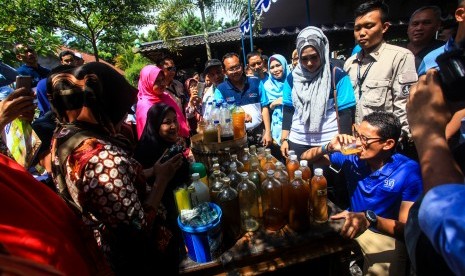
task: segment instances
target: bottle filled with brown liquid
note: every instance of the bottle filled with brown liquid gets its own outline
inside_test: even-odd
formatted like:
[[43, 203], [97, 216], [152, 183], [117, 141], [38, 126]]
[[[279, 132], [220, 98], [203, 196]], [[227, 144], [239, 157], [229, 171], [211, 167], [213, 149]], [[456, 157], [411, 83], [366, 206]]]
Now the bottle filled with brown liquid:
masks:
[[305, 183], [302, 178], [302, 173], [299, 169], [294, 172], [295, 177], [291, 184], [289, 198], [290, 205], [289, 208], [289, 227], [295, 231], [299, 232], [308, 230], [310, 225], [309, 201], [310, 195], [309, 187]]
[[218, 193], [217, 197], [217, 201], [222, 211], [222, 220], [223, 232], [227, 241], [234, 241], [240, 238], [241, 234], [241, 221], [240, 216], [239, 201], [237, 191], [230, 186], [230, 178], [226, 177], [222, 179], [223, 185], [223, 189]]
[[280, 183], [274, 177], [274, 170], [267, 170], [267, 178], [262, 184], [262, 198], [263, 220], [263, 224], [266, 230], [276, 231], [282, 228], [286, 223], [285, 216], [283, 211], [282, 200], [282, 187]]
[[314, 171], [314, 175], [311, 181], [311, 200], [313, 207], [313, 218], [316, 223], [324, 223], [328, 221], [327, 193], [327, 181], [323, 174], [323, 170], [320, 168], [316, 168]]
[[309, 185], [312, 175], [312, 173], [310, 168], [308, 165], [308, 161], [306, 160], [301, 160], [299, 169], [302, 173], [302, 179], [308, 183]]
[[294, 172], [299, 169], [300, 165], [297, 158], [297, 155], [294, 154], [290, 156], [290, 160], [286, 166], [287, 171], [289, 176], [290, 181], [292, 181], [294, 178]]
[[289, 207], [289, 200], [290, 184], [288, 175], [283, 163], [279, 161], [275, 163], [276, 169], [274, 175], [275, 179], [279, 181], [282, 187], [282, 199], [283, 211], [287, 222], [288, 221]]
[[243, 171], [245, 172], [250, 172], [251, 156], [249, 152], [249, 148], [245, 148], [243, 149], [244, 153], [240, 161], [243, 163]]
[[287, 167], [287, 163], [288, 164], [290, 160], [290, 156], [295, 155], [295, 151], [293, 150], [289, 150], [288, 153], [288, 155], [286, 159], [286, 164], [285, 164]]
[[231, 154], [231, 162], [235, 162], [236, 164], [237, 171], [240, 173], [244, 171], [244, 165], [238, 158], [237, 154]]
[[273, 162], [273, 158], [271, 154], [268, 154], [266, 157], [265, 162], [262, 167], [262, 171], [267, 172], [269, 170], [275, 170], [275, 162]]

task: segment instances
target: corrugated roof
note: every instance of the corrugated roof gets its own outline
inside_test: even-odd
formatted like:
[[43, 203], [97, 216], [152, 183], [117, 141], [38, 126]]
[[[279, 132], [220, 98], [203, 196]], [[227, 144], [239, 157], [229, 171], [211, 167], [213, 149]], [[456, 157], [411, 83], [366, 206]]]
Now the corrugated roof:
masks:
[[[241, 33], [239, 27], [235, 27], [220, 31], [210, 32], [208, 39], [211, 44], [220, 43], [239, 41], [241, 40]], [[297, 35], [303, 27], [283, 27], [281, 28], [272, 28], [263, 30], [260, 34], [254, 36], [254, 38], [261, 38]], [[186, 36], [173, 39], [179, 48], [192, 46], [204, 45], [204, 38], [202, 33], [198, 35]], [[319, 26], [325, 33], [344, 31], [353, 31], [353, 22], [346, 22], [348, 23], [334, 24], [326, 24]], [[144, 53], [164, 49], [168, 49], [167, 44], [161, 40], [150, 42], [142, 43], [139, 48], [139, 52]], [[407, 25], [409, 21], [403, 20], [398, 20], [394, 22], [391, 21], [391, 26], [398, 26]], [[247, 34], [243, 39], [250, 39]]]

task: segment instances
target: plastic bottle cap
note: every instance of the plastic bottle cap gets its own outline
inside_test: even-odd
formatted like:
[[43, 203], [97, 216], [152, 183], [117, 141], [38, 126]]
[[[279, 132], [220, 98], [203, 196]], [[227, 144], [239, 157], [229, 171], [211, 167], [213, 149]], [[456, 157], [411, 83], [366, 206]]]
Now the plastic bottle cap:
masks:
[[314, 170], [314, 174], [318, 176], [322, 176], [323, 174], [323, 169], [321, 168], [317, 168]]
[[235, 162], [233, 162], [230, 164], [230, 168], [237, 168], [237, 166]]
[[292, 160], [297, 160], [297, 155], [293, 154], [295, 155], [291, 155], [290, 158]]
[[244, 177], [247, 178], [248, 176], [248, 172], [242, 172], [241, 175], [244, 179]]
[[275, 163], [276, 168], [277, 167], [281, 166], [284, 164], [282, 162], [278, 161]]
[[268, 170], [267, 173], [269, 175], [273, 175], [274, 174], [274, 170]]
[[229, 182], [230, 182], [230, 178], [228, 177], [224, 177], [222, 178], [223, 182], [226, 182], [224, 183]]
[[289, 156], [291, 156], [295, 154], [295, 151], [293, 150], [289, 150], [288, 152]]
[[300, 162], [300, 166], [305, 167], [309, 166], [308, 165], [308, 161], [306, 160], [301, 160]]
[[294, 176], [297, 177], [301, 177], [302, 176], [302, 172], [299, 170], [297, 170], [294, 172]]
[[206, 176], [206, 169], [203, 163], [199, 162], [194, 162], [191, 166], [192, 173], [199, 173], [199, 176], [202, 177]]
[[197, 180], [201, 178], [200, 177], [199, 173], [193, 173], [192, 176], [193, 180]]

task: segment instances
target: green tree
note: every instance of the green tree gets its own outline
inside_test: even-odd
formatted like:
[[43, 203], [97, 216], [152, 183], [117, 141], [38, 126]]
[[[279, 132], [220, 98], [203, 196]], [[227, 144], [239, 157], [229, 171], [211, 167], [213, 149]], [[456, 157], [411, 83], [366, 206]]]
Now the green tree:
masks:
[[55, 35], [52, 28], [47, 25], [43, 27], [34, 20], [39, 16], [41, 8], [39, 4], [34, 1], [20, 0], [10, 0], [8, 1], [0, 1], [0, 18], [3, 18], [0, 22], [0, 57], [4, 62], [13, 66], [18, 66], [19, 64], [13, 52], [14, 43], [27, 43], [37, 51], [39, 55], [45, 55], [54, 54], [62, 43], [59, 36]]
[[152, 20], [152, 14], [155, 8], [156, 0], [108, 0], [104, 1], [92, 0], [34, 0], [42, 3], [48, 7], [43, 16], [48, 18], [41, 18], [40, 22], [48, 24], [54, 28], [65, 32], [69, 35], [73, 35], [77, 38], [82, 39], [91, 45], [92, 51], [97, 61], [99, 60], [99, 47], [103, 42], [114, 43], [123, 34], [127, 34], [132, 31], [134, 27], [138, 27], [149, 24]]
[[159, 13], [157, 17], [157, 29], [160, 36], [169, 46], [174, 47], [176, 46], [171, 39], [182, 35], [180, 28], [179, 29], [180, 23], [185, 16], [193, 13], [193, 10], [197, 9], [200, 13], [201, 17], [202, 31], [204, 35], [207, 56], [210, 60], [211, 54], [210, 45], [208, 39], [208, 15], [214, 15], [217, 11], [222, 10], [227, 11], [238, 17], [246, 13], [248, 0], [161, 0], [159, 4]]

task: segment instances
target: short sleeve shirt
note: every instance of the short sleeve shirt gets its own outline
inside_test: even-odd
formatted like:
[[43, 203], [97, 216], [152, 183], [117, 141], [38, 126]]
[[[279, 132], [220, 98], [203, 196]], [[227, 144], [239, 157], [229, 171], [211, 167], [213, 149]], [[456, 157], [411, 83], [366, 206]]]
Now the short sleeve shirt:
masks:
[[228, 102], [235, 101], [235, 104], [242, 107], [246, 113], [252, 116], [252, 123], [246, 123], [247, 130], [251, 130], [257, 127], [262, 121], [260, 99], [261, 101], [261, 95], [259, 90], [260, 80], [255, 77], [246, 77], [245, 84], [243, 91], [238, 90], [227, 78], [215, 89], [214, 95], [214, 99], [218, 102], [219, 100]]
[[381, 168], [373, 172], [371, 170], [367, 163], [355, 155], [344, 155], [338, 152], [330, 155], [330, 161], [333, 167], [342, 168], [346, 176], [351, 203], [350, 209], [354, 212], [359, 212], [367, 210], [372, 210], [378, 215], [382, 217], [397, 220], [402, 201], [414, 202], [422, 193], [422, 182], [419, 164], [405, 156], [400, 154], [394, 154], [388, 162]]

